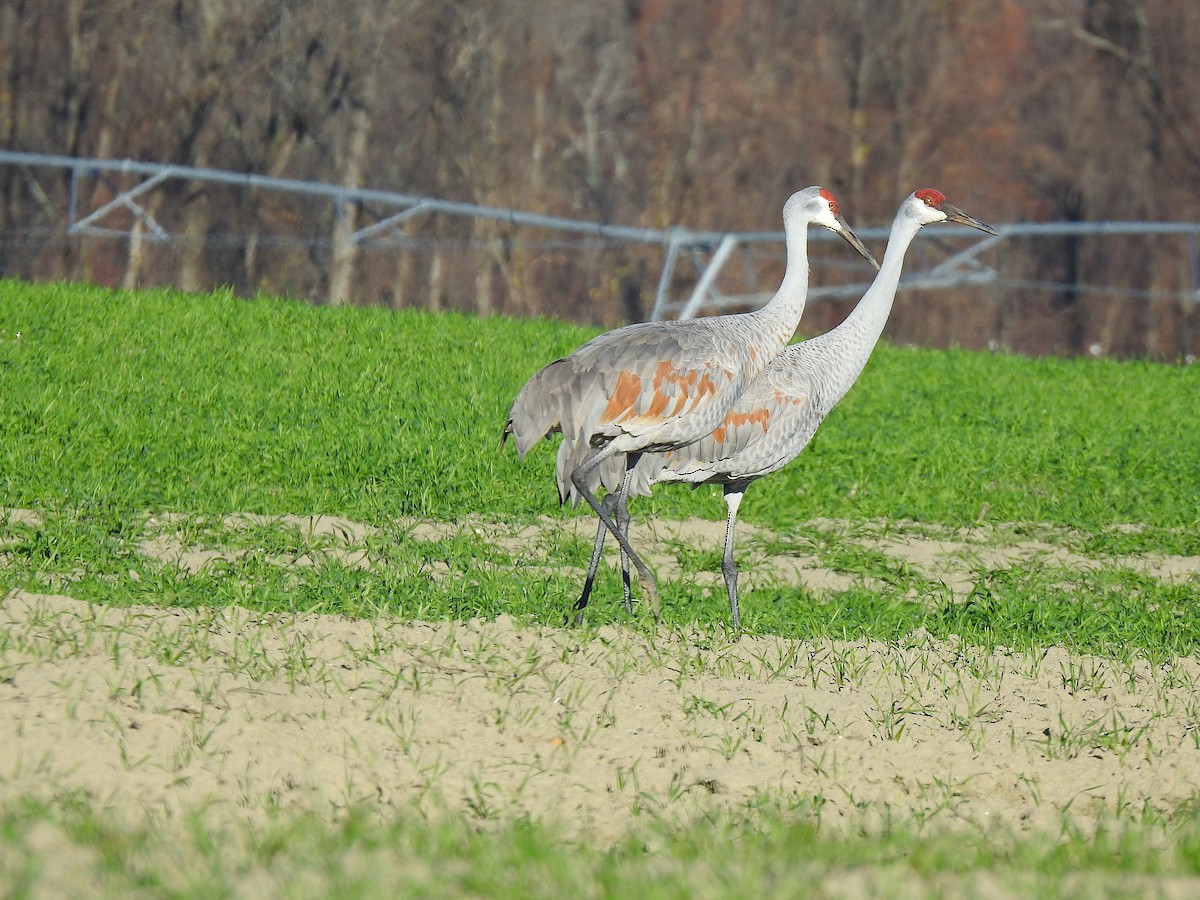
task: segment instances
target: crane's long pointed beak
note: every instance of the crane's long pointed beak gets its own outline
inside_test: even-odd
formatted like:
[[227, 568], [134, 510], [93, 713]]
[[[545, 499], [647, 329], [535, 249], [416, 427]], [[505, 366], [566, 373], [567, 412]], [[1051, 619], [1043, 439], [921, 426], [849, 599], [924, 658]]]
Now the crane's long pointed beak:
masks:
[[870, 252], [841, 216], [839, 215], [836, 219], [841, 228], [836, 232], [844, 239], [877, 270], [880, 268], [879, 264]]
[[998, 232], [993, 227], [982, 222], [967, 214], [950, 203], [947, 202], [942, 204], [941, 209], [947, 216], [947, 221], [963, 224], [977, 229], [992, 235], [998, 235]]

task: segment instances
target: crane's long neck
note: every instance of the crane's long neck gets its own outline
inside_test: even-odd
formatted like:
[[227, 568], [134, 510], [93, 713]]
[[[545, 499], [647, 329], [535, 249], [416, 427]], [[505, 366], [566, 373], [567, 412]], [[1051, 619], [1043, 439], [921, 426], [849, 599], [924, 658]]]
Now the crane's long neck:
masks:
[[805, 307], [809, 281], [808, 238], [808, 221], [785, 222], [786, 268], [781, 284], [771, 301], [759, 310], [757, 314], [772, 337], [778, 340], [780, 350], [790, 340], [796, 329]]
[[885, 254], [875, 279], [855, 308], [841, 324], [817, 340], [823, 345], [821, 352], [832, 362], [821, 369], [825, 377], [823, 386], [832, 404], [838, 402], [851, 387], [866, 364], [883, 330], [891, 310], [900, 279], [905, 253], [922, 225], [900, 212], [894, 220]]

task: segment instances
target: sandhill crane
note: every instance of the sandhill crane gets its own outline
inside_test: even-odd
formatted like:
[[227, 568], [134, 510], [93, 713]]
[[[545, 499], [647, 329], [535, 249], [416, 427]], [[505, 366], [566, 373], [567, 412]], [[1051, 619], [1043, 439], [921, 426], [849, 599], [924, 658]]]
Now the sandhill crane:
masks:
[[500, 444], [512, 433], [520, 459], [539, 440], [561, 430], [570, 466], [557, 469], [560, 500], [576, 506], [580, 497], [587, 501], [636, 567], [645, 597], [658, 617], [657, 590], [653, 575], [629, 545], [628, 540], [594, 494], [595, 473], [611, 459], [624, 472], [627, 459], [643, 452], [674, 449], [709, 434], [725, 417], [742, 391], [790, 340], [804, 307], [808, 280], [807, 227], [814, 223], [838, 233], [875, 266], [876, 262], [842, 217], [836, 199], [828, 190], [815, 185], [793, 194], [785, 203], [783, 213], [787, 259], [783, 281], [771, 301], [755, 312], [687, 320], [640, 323], [608, 331], [538, 371], [518, 393], [508, 417]]
[[[907, 248], [922, 225], [956, 221], [995, 235], [997, 231], [954, 207], [938, 189], [920, 189], [904, 200], [896, 214], [879, 272], [867, 292], [847, 318], [830, 332], [785, 348], [747, 388], [714, 432], [686, 446], [641, 455], [625, 475], [620, 493], [605, 496], [627, 530], [628, 512], [624, 506], [629, 495], [648, 495], [655, 483], [667, 481], [722, 485], [727, 506], [727, 527], [722, 565], [734, 628], [740, 628], [736, 565], [733, 554], [735, 525], [740, 502], [749, 484], [782, 468], [804, 449], [827, 414], [848, 393], [865, 366], [890, 314]], [[575, 608], [579, 621], [600, 559], [605, 533], [598, 529], [584, 594]], [[626, 595], [630, 589], [625, 555], [621, 559]], [[599, 474], [609, 482], [620, 476], [610, 469]]]

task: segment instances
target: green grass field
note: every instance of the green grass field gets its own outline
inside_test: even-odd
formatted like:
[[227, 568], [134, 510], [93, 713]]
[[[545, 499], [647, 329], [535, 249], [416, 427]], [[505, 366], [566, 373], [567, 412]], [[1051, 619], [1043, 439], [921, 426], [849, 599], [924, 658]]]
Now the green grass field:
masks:
[[[0, 283], [3, 454], [0, 487], [9, 503], [119, 511], [165, 508], [209, 512], [333, 510], [371, 522], [404, 515], [451, 519], [471, 513], [511, 516], [556, 512], [557, 501], [546, 472], [551, 449], [522, 466], [495, 448], [508, 405], [525, 379], [544, 363], [574, 348], [595, 332], [553, 323], [351, 308], [314, 308], [291, 302], [153, 291], [131, 294], [67, 285], [34, 286]], [[946, 523], [972, 523], [985, 507], [994, 521], [1055, 523], [1091, 531], [1113, 523], [1142, 523], [1160, 531], [1187, 525], [1198, 547], [1196, 506], [1186, 490], [1200, 475], [1194, 419], [1200, 396], [1200, 369], [1135, 362], [1019, 358], [971, 353], [880, 347], [859, 383], [794, 467], [754, 487], [747, 519], [784, 528], [814, 516], [907, 518]], [[652, 513], [679, 516], [720, 507], [692, 500], [685, 491], [662, 491]]]
[[[0, 511], [0, 596], [16, 587], [116, 605], [213, 606], [441, 620], [512, 615], [524, 622], [558, 624], [578, 589], [578, 577], [459, 532], [418, 540], [408, 530], [412, 518], [453, 524], [469, 517], [521, 526], [542, 517], [584, 515], [559, 508], [553, 480], [553, 443], [538, 448], [522, 463], [497, 445], [509, 403], [538, 367], [579, 345], [596, 331], [557, 323], [308, 305], [279, 300], [0, 281], [0, 508], [35, 510], [36, 523]], [[741, 519], [802, 541], [829, 566], [873, 581], [812, 602], [788, 585], [766, 585], [743, 595], [744, 626], [750, 633], [893, 641], [920, 630], [973, 645], [1033, 650], [1056, 645], [1118, 659], [1194, 656], [1200, 647], [1200, 580], [1161, 581], [1119, 564], [1071, 574], [1046, 563], [1020, 570], [979, 564], [968, 600], [954, 600], [938, 581], [862, 550], [813, 520], [890, 523], [909, 532], [995, 522], [1030, 536], [1053, 527], [1079, 552], [1101, 556], [1200, 555], [1200, 368], [1102, 360], [1062, 360], [899, 348], [883, 344], [857, 385], [796, 463], [749, 490]], [[104, 893], [237, 894], [246, 872], [278, 864], [288, 896], [381, 893], [370, 872], [434, 894], [621, 896], [722, 896], [757, 883], [770, 896], [792, 894], [796, 875], [870, 866], [884, 894], [918, 875], [926, 887], [981, 872], [1018, 891], [1079, 896], [1099, 889], [1141, 893], [1154, 878], [1200, 874], [1200, 831], [1193, 811], [1097, 840], [1065, 834], [1049, 847], [1035, 837], [1000, 843], [924, 833], [904, 822], [884, 835], [833, 836], [781, 813], [640, 835], [614, 848], [564, 847], [553, 831], [523, 823], [497, 830], [349, 820], [333, 833], [308, 819], [282, 819], [267, 834], [194, 828], [192, 853], [181, 867], [151, 828], [109, 822], [70, 802], [48, 807], [26, 799], [0, 808], [0, 893], [36, 892], [37, 856], [27, 845], [31, 821], [66, 832], [93, 856]], [[272, 559], [321, 549], [322, 539], [293, 528], [226, 528], [220, 520], [233, 513], [334, 515], [376, 528], [358, 543], [387, 566], [280, 567]], [[728, 613], [723, 591], [683, 577], [664, 584], [664, 622], [720, 627]], [[170, 530], [237, 553], [188, 575], [141, 552], [140, 545], [169, 513]], [[719, 492], [667, 487], [633, 507], [635, 519], [724, 518]], [[586, 564], [587, 542], [559, 535], [540, 549], [577, 567]], [[627, 623], [619, 602], [595, 602], [590, 624]], [[684, 572], [715, 569], [720, 548], [710, 554], [680, 553]], [[598, 592], [616, 598], [620, 585], [606, 569]], [[430, 579], [437, 566], [461, 577]]]
[[[42, 528], [12, 526], [17, 544], [0, 576], [4, 584], [48, 587], [70, 574], [73, 595], [110, 602], [228, 603], [368, 615], [380, 610], [427, 618], [515, 615], [557, 622], [577, 576], [514, 567], [513, 555], [465, 537], [417, 543], [393, 524], [401, 517], [528, 522], [538, 515], [564, 516], [553, 483], [553, 443], [538, 447], [522, 465], [497, 442], [510, 399], [538, 366], [574, 348], [594, 332], [552, 323], [350, 308], [315, 308], [292, 302], [155, 291], [131, 294], [67, 285], [34, 286], [0, 283], [0, 503], [39, 510]], [[908, 571], [896, 571], [806, 523], [817, 517], [963, 525], [979, 520], [1070, 528], [1077, 546], [1090, 552], [1200, 554], [1200, 517], [1193, 486], [1200, 483], [1200, 369], [1133, 362], [1046, 360], [883, 346], [849, 396], [794, 465], [750, 488], [742, 520], [811, 539], [818, 551], [847, 572], [881, 570], [889, 591], [850, 591], [824, 605], [798, 604], [785, 592], [747, 598], [747, 628], [758, 633], [894, 638], [919, 627], [972, 640], [1019, 646], [1066, 642], [1084, 651], [1190, 653], [1200, 644], [1200, 624], [1180, 611], [1195, 588], [1158, 584], [1125, 568], [1087, 574], [1095, 605], [1081, 609], [1054, 569], [979, 571], [978, 589], [968, 605], [911, 602], [911, 593], [936, 598], [939, 586]], [[184, 579], [136, 552], [148, 516], [166, 511], [203, 521], [235, 512], [339, 515], [380, 527], [370, 549], [398, 562], [383, 573], [329, 565], [296, 579], [253, 552], [204, 577]], [[638, 518], [724, 518], [719, 491], [667, 487], [633, 509]], [[681, 581], [670, 587], [665, 621], [723, 621], [724, 597]], [[479, 562], [472, 579], [431, 586], [425, 570], [434, 558], [458, 569]], [[587, 559], [584, 542], [564, 538], [556, 553], [579, 566]], [[265, 552], [266, 535], [240, 534], [226, 539]], [[610, 603], [593, 610], [597, 623], [623, 617]], [[717, 547], [690, 564], [713, 570], [720, 560]], [[302, 534], [269, 537], [303, 553]]]

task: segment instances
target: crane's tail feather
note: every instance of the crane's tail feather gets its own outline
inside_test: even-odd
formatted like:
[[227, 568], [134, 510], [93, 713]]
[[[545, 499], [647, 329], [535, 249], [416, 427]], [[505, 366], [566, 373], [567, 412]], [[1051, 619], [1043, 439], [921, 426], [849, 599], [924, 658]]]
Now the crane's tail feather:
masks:
[[562, 392], [563, 360], [556, 360], [537, 372], [520, 391], [510, 411], [501, 439], [501, 447], [511, 433], [516, 445], [518, 458], [522, 458], [538, 441], [562, 430], [563, 407]]
[[[574, 473], [596, 450], [588, 444], [565, 437], [559, 447], [556, 459], [556, 476], [561, 502], [576, 507], [582, 498], [573, 479]], [[601, 486], [611, 493], [620, 488], [624, 475], [625, 455], [617, 454], [602, 463], [591, 472], [587, 481], [587, 487], [594, 494]]]

